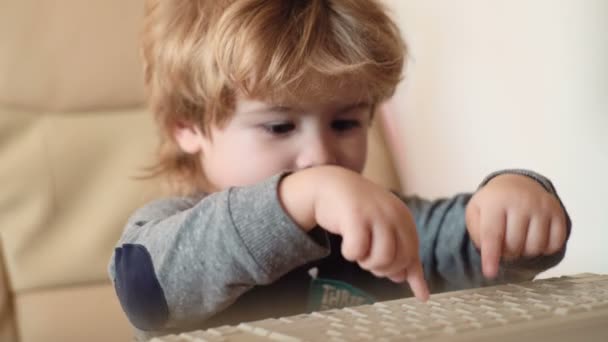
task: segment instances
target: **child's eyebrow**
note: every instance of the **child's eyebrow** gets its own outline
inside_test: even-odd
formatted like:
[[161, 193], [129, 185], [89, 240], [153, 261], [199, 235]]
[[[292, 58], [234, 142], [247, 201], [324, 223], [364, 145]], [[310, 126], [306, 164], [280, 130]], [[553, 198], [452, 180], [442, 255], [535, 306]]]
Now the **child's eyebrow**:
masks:
[[278, 105], [274, 106], [271, 106], [266, 109], [266, 111], [276, 112], [283, 113], [289, 112], [293, 110], [295, 110], [291, 107]]
[[262, 114], [270, 112], [277, 113], [287, 113], [293, 110], [293, 108], [287, 106], [277, 105], [273, 105], [269, 106], [265, 106], [248, 111], [248, 114]]
[[[297, 108], [292, 107], [284, 105], [267, 105], [269, 106], [264, 106], [247, 111], [247, 114], [264, 114], [269, 112], [282, 114], [285, 113], [289, 113], [297, 110]], [[367, 102], [364, 101], [360, 102], [353, 103], [338, 107], [336, 111], [339, 114], [343, 114], [355, 109], [364, 108], [371, 105]]]
[[367, 102], [363, 101], [361, 102], [359, 102], [347, 105], [342, 107], [338, 109], [338, 113], [343, 114], [341, 113], [346, 113], [352, 110], [357, 109], [364, 108], [369, 106], [371, 105]]

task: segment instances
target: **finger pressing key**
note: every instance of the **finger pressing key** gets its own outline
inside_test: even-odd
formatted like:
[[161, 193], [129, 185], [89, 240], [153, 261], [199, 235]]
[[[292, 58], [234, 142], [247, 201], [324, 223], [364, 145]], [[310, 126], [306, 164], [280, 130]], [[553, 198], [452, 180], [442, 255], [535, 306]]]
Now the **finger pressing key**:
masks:
[[429, 292], [427, 284], [424, 275], [423, 271], [422, 266], [419, 260], [415, 260], [412, 264], [410, 268], [407, 269], [407, 281], [410, 287], [416, 298], [424, 302], [429, 299]]
[[501, 210], [485, 211], [480, 218], [480, 238], [482, 265], [482, 270], [484, 275], [489, 278], [495, 278], [498, 273], [498, 269], [505, 237], [506, 221], [504, 212]]

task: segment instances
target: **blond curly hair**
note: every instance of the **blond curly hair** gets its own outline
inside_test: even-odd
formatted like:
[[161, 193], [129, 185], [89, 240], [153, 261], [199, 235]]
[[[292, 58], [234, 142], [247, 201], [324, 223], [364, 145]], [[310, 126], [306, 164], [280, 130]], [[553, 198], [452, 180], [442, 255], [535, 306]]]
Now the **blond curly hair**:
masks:
[[168, 175], [177, 192], [190, 193], [204, 189], [204, 178], [198, 156], [182, 152], [173, 137], [174, 129], [181, 124], [194, 124], [205, 134], [211, 125], [222, 126], [233, 114], [236, 94], [280, 102], [284, 101], [314, 99], [329, 95], [335, 87], [353, 84], [366, 86], [369, 103], [376, 104], [391, 96], [400, 80], [406, 54], [406, 46], [397, 27], [379, 1], [366, 0], [147, 0], [141, 46], [148, 103], [157, 121], [161, 134], [158, 159], [152, 173]]

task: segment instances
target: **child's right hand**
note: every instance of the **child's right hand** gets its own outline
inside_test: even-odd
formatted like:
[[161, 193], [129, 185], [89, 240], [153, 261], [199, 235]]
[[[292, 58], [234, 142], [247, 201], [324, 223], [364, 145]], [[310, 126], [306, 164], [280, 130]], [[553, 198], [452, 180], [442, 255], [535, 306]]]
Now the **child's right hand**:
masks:
[[396, 282], [407, 281], [416, 297], [425, 301], [429, 295], [418, 253], [418, 240], [415, 224], [410, 212], [403, 202], [392, 193], [352, 171], [337, 166], [321, 166], [295, 172], [283, 179], [279, 189], [280, 198], [285, 209], [299, 226], [308, 231], [318, 224], [329, 232], [342, 236], [342, 254], [347, 260], [355, 262], [378, 277], [386, 277]]

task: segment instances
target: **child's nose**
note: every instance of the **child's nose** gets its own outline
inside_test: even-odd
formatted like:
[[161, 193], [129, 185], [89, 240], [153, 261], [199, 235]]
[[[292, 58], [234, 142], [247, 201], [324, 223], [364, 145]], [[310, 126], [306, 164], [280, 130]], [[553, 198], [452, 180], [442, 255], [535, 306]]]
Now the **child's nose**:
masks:
[[317, 166], [337, 164], [337, 160], [334, 149], [332, 146], [331, 142], [326, 139], [316, 138], [318, 139], [310, 139], [301, 149], [296, 162], [296, 168], [301, 169]]

